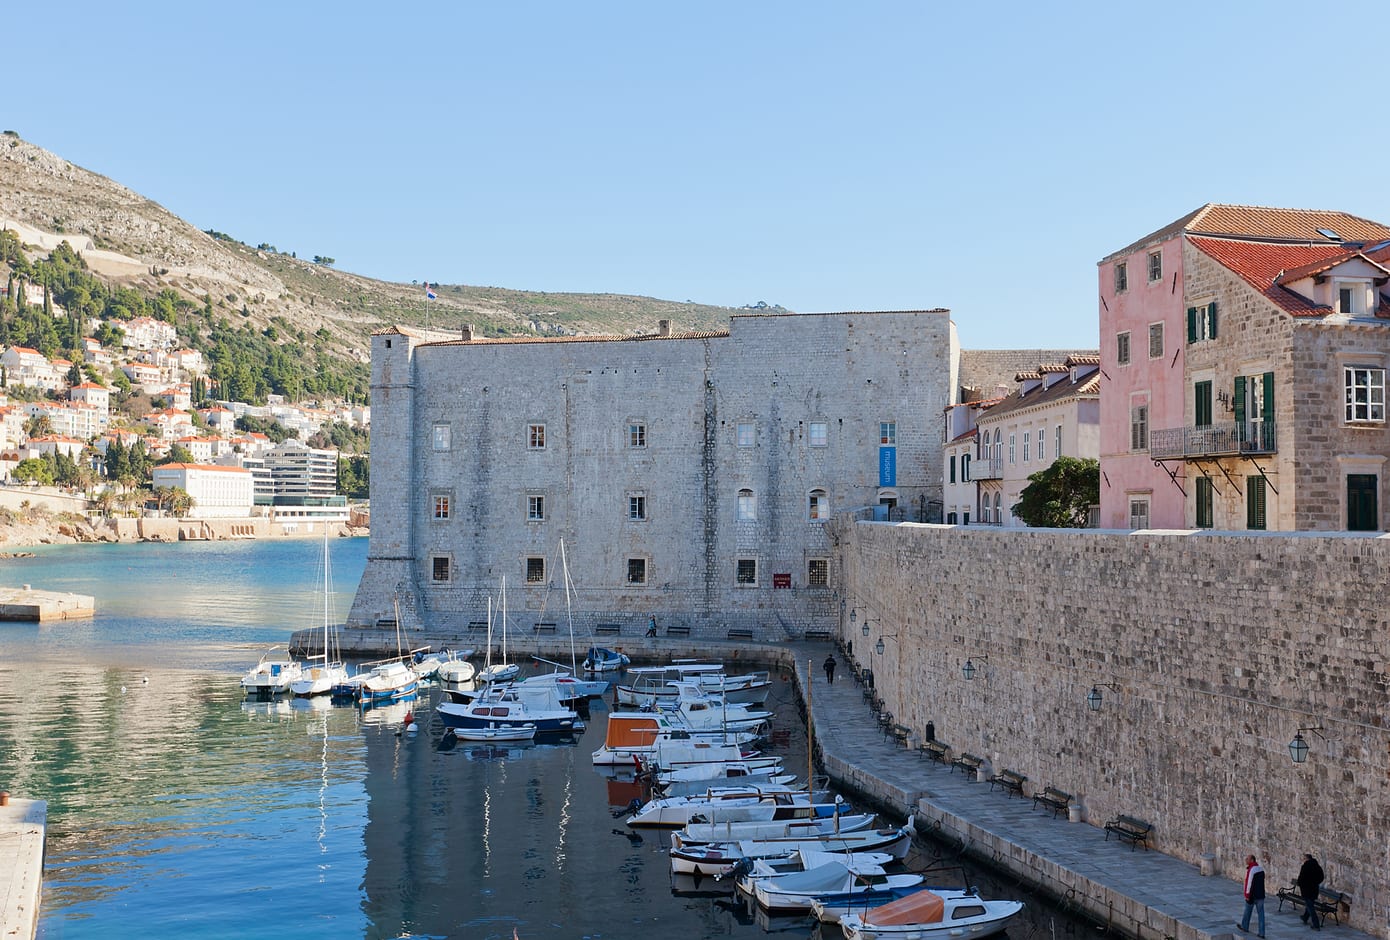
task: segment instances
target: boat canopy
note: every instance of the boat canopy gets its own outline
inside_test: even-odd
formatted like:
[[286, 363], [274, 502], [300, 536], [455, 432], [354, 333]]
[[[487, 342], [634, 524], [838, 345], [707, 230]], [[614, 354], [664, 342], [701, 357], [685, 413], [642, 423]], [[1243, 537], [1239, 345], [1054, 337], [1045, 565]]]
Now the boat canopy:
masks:
[[877, 926], [896, 926], [914, 924], [940, 923], [943, 917], [944, 903], [942, 897], [928, 890], [921, 890], [871, 910], [864, 916], [865, 923]]

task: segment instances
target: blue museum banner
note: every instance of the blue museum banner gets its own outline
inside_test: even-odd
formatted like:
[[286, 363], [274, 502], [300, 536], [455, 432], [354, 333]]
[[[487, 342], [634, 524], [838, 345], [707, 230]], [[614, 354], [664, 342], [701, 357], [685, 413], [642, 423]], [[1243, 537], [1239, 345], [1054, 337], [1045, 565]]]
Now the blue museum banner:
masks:
[[896, 487], [896, 446], [881, 446], [879, 456], [879, 487]]

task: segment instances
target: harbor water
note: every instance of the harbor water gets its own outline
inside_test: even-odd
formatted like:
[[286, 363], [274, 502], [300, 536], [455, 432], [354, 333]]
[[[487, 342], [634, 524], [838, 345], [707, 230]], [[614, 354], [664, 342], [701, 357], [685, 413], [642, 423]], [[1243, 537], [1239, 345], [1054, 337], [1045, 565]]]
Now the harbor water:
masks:
[[[45, 940], [123, 937], [276, 938], [412, 937], [547, 938], [756, 937], [770, 931], [835, 939], [840, 931], [797, 918], [768, 921], [721, 884], [672, 881], [662, 833], [629, 831], [614, 814], [638, 794], [635, 784], [596, 772], [589, 755], [602, 743], [607, 703], [595, 702], [583, 733], [529, 745], [450, 744], [431, 715], [439, 693], [429, 690], [414, 702], [365, 711], [318, 701], [245, 702], [236, 680], [269, 647], [322, 622], [321, 543], [304, 540], [40, 547], [32, 558], [0, 559], [0, 584], [94, 594], [98, 613], [90, 620], [43, 624], [0, 623], [0, 788], [48, 802], [48, 851], [39, 936]], [[956, 874], [995, 896], [1021, 897], [1029, 907], [1008, 936], [1079, 936], [1093, 929], [979, 869]], [[769, 704], [778, 716], [772, 747], [794, 772], [805, 774], [805, 731], [789, 677], [778, 675]], [[365, 538], [331, 543], [334, 621], [346, 614], [366, 557]], [[918, 866], [953, 863], [951, 847], [922, 844], [909, 861]], [[406, 711], [414, 712], [420, 731], [403, 730]]]

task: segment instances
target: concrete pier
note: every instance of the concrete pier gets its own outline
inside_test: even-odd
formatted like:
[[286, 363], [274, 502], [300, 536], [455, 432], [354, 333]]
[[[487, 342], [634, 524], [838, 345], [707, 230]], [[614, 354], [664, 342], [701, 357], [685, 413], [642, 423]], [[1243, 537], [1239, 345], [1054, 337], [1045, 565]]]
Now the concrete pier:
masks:
[[22, 588], [0, 588], [0, 621], [32, 621], [45, 622], [57, 620], [84, 619], [94, 616], [96, 600], [92, 596], [32, 589], [27, 585]]
[[46, 834], [46, 801], [11, 797], [6, 805], [0, 807], [0, 936], [9, 940], [31, 940], [36, 935], [42, 884]]

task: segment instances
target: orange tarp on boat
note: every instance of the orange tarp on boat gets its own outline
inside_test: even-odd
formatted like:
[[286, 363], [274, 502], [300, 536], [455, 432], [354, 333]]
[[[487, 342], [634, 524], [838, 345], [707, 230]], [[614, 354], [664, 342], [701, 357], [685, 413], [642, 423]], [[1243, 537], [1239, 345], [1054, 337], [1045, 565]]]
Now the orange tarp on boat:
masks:
[[944, 903], [942, 898], [929, 890], [922, 890], [870, 910], [864, 918], [866, 924], [878, 926], [890, 926], [912, 924], [939, 923], [942, 919]]
[[651, 745], [660, 732], [658, 721], [653, 717], [639, 717], [635, 718], [610, 716], [608, 721], [605, 744], [611, 749], [627, 747]]

